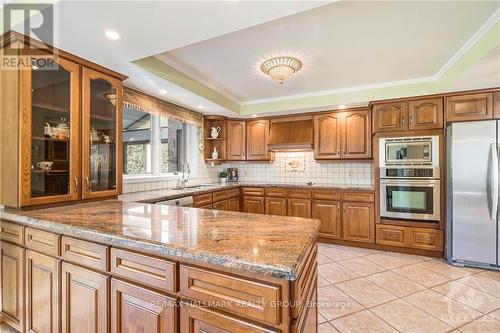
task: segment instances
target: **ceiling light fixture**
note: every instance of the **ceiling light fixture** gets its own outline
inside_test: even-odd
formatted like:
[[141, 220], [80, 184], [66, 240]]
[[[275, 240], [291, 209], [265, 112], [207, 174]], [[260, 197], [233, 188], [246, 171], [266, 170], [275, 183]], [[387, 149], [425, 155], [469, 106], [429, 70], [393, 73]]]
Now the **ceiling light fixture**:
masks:
[[198, 105], [199, 110], [200, 109], [203, 109], [203, 106], [202, 105]]
[[277, 57], [264, 61], [261, 65], [261, 71], [270, 76], [273, 80], [278, 81], [281, 85], [285, 81], [289, 79], [291, 76], [302, 68], [302, 63], [299, 59], [292, 57], [282, 56], [284, 57]]
[[252, 117], [255, 118], [259, 116], [257, 114], [253, 114]]
[[122, 38], [120, 34], [118, 32], [111, 30], [107, 30], [105, 33], [108, 38], [112, 40], [120, 40]]
[[344, 109], [347, 107], [344, 105], [339, 105], [338, 108], [340, 109]]
[[159, 92], [161, 94], [167, 94], [167, 91], [164, 89], [160, 89]]

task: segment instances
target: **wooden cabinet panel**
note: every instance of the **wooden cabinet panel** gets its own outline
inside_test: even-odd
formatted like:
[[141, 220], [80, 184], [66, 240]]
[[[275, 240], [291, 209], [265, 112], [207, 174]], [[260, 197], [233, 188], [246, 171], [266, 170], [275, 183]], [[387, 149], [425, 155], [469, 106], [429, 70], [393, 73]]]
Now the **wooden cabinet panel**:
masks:
[[342, 239], [342, 225], [341, 202], [339, 201], [312, 200], [312, 218], [321, 219], [320, 235], [330, 238], [337, 239]]
[[26, 285], [25, 289], [26, 295], [26, 330], [29, 332], [39, 332], [58, 333], [60, 330], [60, 261], [51, 257], [30, 250], [26, 250], [26, 277], [25, 281]]
[[246, 160], [245, 148], [246, 149], [246, 121], [227, 121], [227, 147], [226, 160]]
[[371, 131], [371, 112], [368, 110], [359, 110], [361, 111], [343, 112], [342, 131], [342, 158], [371, 158], [371, 144], [372, 140]]
[[289, 189], [288, 190], [288, 197], [291, 198], [302, 198], [306, 199], [307, 198], [311, 198], [311, 190], [307, 189], [295, 188], [291, 188]]
[[433, 98], [435, 99], [414, 100], [408, 102], [409, 126], [409, 130], [439, 129], [443, 127], [443, 117], [444, 119], [443, 110], [443, 98]]
[[311, 290], [316, 283], [317, 279], [317, 249], [313, 248], [308, 255], [305, 262], [301, 268], [300, 273], [298, 279], [292, 282], [290, 287], [291, 293], [291, 299], [297, 305], [290, 308], [292, 318], [296, 318], [299, 317], [300, 313], [306, 311], [302, 309], [307, 306], [308, 297], [310, 296]]
[[27, 227], [25, 230], [25, 243], [27, 248], [46, 254], [54, 256], [60, 256], [60, 246], [59, 242], [60, 240], [60, 236], [49, 232], [35, 229]]
[[112, 278], [111, 281], [111, 333], [132, 332], [165, 333], [166, 332], [177, 332], [177, 319], [176, 300], [156, 292]]
[[289, 198], [288, 201], [288, 216], [307, 218], [311, 218], [311, 200], [307, 199]]
[[[199, 268], [181, 265], [180, 268], [180, 291], [181, 295], [198, 301], [205, 302], [213, 307], [251, 319], [262, 321], [274, 325], [279, 325], [281, 322], [281, 307], [277, 302], [281, 300], [281, 288], [279, 285], [265, 284], [263, 283], [222, 274]], [[248, 306], [256, 301], [261, 302], [258, 306]]]
[[284, 188], [270, 187], [272, 188], [265, 188], [265, 196], [268, 197], [280, 197], [282, 198], [286, 197], [287, 193], [287, 190]]
[[450, 122], [457, 121], [467, 121], [476, 120], [491, 119], [493, 115], [493, 93], [480, 93], [478, 94], [460, 95], [447, 97], [445, 98], [446, 110], [446, 121]]
[[341, 192], [333, 190], [329, 190], [315, 189], [312, 193], [312, 198], [314, 199], [327, 200], [332, 200], [336, 201], [337, 200], [341, 200]]
[[110, 264], [112, 273], [141, 284], [165, 291], [176, 292], [177, 284], [176, 278], [177, 264], [169, 260], [156, 258], [120, 249], [112, 248]]
[[212, 193], [213, 200], [213, 204], [214, 203], [218, 201], [225, 200], [227, 197], [227, 191], [220, 191]]
[[109, 271], [109, 263], [108, 259], [109, 255], [109, 247], [104, 245], [94, 243], [63, 236], [61, 244], [62, 252], [61, 256], [65, 260], [84, 266], [98, 270], [105, 271]]
[[213, 207], [213, 205], [212, 204], [208, 204], [206, 205], [200, 206], [196, 206], [197, 208], [204, 209], [212, 209]]
[[246, 187], [245, 186], [242, 190], [243, 195], [246, 196], [264, 196], [265, 194], [264, 188]]
[[21, 247], [4, 242], [0, 242], [0, 296], [1, 314], [2, 320], [20, 332], [24, 332], [25, 320], [24, 291], [24, 287], [25, 251]]
[[19, 225], [0, 220], [0, 240], [3, 241], [8, 241], [15, 244], [22, 245], [24, 244], [24, 227]]
[[193, 196], [193, 205], [194, 207], [198, 207], [205, 206], [209, 204], [212, 204], [212, 193], [208, 193], [210, 194], [197, 195]]
[[223, 201], [214, 202], [212, 206], [214, 210], [227, 210], [228, 205], [227, 200], [221, 200]]
[[108, 316], [109, 301], [108, 298], [108, 276], [98, 273], [64, 262], [62, 265], [62, 312], [62, 333], [82, 332], [107, 333], [109, 321]]
[[334, 112], [336, 113], [323, 114], [314, 116], [314, 155], [315, 159], [341, 159], [341, 132], [342, 112]]
[[428, 250], [437, 251], [443, 251], [443, 234], [442, 230], [431, 229], [417, 228], [408, 228], [408, 246], [412, 248]]
[[227, 210], [230, 211], [239, 212], [240, 210], [240, 198], [238, 197], [232, 197], [227, 200]]
[[287, 198], [267, 197], [265, 199], [265, 213], [269, 215], [273, 215], [286, 216], [287, 214]]
[[407, 101], [395, 101], [397, 102], [392, 102], [377, 104], [373, 104], [373, 133], [381, 132], [385, 132], [402, 131], [407, 130], [408, 126], [407, 121], [407, 116], [408, 112], [407, 107]]
[[243, 212], [248, 213], [266, 214], [265, 213], [265, 201], [264, 197], [260, 197], [244, 196], [243, 199]]
[[375, 236], [374, 213], [374, 205], [371, 203], [363, 203], [343, 202], [343, 240], [373, 243]]
[[374, 202], [374, 193], [372, 192], [352, 191], [354, 192], [343, 192], [342, 195], [342, 200], [345, 201], [367, 202]]
[[246, 154], [247, 160], [271, 160], [271, 154], [268, 148], [269, 138], [269, 120], [255, 120], [253, 121], [247, 121], [247, 149]]
[[382, 225], [378, 224], [376, 228], [376, 243], [379, 244], [387, 245], [404, 247], [406, 240], [405, 231], [405, 227]]
[[500, 92], [496, 92], [493, 94], [494, 104], [493, 106], [494, 110], [494, 118], [499, 119], [500, 117]]
[[240, 195], [240, 189], [238, 188], [233, 188], [235, 189], [231, 189], [227, 190], [227, 197], [229, 198], [236, 197]]

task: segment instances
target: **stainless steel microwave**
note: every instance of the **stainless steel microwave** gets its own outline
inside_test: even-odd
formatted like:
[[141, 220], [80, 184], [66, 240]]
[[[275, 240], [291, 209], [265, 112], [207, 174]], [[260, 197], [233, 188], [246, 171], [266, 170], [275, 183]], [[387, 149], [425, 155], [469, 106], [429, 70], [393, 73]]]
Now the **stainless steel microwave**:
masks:
[[439, 167], [439, 136], [426, 136], [424, 137], [412, 137], [390, 138], [383, 138], [379, 139], [379, 167], [394, 166], [430, 166]]

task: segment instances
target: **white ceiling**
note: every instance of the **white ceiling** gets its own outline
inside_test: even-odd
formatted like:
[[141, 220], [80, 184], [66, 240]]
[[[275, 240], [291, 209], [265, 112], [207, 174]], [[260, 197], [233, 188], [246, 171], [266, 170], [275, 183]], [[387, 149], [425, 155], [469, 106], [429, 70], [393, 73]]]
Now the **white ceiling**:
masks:
[[[487, 1], [459, 2], [437, 1], [374, 2], [342, 1], [217, 37], [165, 52], [156, 57], [190, 76], [214, 88], [222, 94], [239, 102], [246, 102], [321, 91], [397, 81], [433, 77], [441, 68], [474, 34], [500, 6], [500, 2]], [[260, 73], [259, 64], [267, 58], [279, 55], [292, 55], [304, 60], [304, 68], [282, 86]]]

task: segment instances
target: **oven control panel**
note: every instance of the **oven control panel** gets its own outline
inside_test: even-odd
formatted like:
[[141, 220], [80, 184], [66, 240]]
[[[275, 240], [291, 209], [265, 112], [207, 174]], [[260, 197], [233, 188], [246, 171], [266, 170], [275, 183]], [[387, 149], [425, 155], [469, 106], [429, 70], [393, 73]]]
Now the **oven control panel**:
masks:
[[381, 178], [439, 178], [439, 168], [381, 168]]

